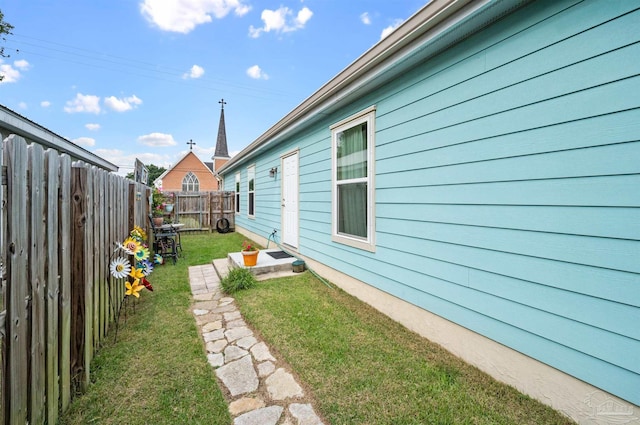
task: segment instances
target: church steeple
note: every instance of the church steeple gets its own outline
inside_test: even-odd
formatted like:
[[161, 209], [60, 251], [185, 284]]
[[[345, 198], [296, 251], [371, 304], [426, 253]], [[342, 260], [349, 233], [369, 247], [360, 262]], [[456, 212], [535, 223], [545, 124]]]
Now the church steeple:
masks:
[[[213, 158], [215, 162], [216, 160], [220, 159], [229, 159], [227, 144], [225, 123], [224, 112], [224, 106], [227, 102], [222, 99], [218, 102], [221, 104], [221, 111], [215, 151]], [[216, 165], [216, 169], [218, 168]]]

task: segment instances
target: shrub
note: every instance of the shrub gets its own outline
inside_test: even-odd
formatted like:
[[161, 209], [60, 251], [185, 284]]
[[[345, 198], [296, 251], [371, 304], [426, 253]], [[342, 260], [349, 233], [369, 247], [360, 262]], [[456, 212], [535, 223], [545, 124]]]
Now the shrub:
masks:
[[232, 294], [240, 290], [248, 289], [255, 286], [257, 282], [256, 278], [250, 270], [245, 268], [235, 268], [230, 271], [228, 275], [221, 280], [221, 285], [224, 292], [228, 294]]

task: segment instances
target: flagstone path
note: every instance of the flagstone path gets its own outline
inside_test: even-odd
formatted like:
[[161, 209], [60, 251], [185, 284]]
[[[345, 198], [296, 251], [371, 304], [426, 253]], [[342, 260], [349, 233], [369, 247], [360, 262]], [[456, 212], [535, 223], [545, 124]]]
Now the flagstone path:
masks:
[[219, 277], [212, 264], [189, 267], [189, 279], [194, 300], [193, 313], [205, 344], [209, 364], [216, 369], [216, 374], [229, 404], [229, 409], [235, 425], [323, 425], [305, 393], [285, 364], [273, 356], [265, 342], [258, 340], [244, 321], [232, 298], [222, 293]]

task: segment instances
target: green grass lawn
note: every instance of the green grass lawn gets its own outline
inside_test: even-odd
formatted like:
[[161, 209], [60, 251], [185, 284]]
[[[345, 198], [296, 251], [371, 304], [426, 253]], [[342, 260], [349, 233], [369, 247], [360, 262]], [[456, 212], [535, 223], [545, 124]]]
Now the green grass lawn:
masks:
[[[272, 348], [273, 352], [290, 364], [306, 389], [314, 397], [317, 411], [331, 424], [561, 424], [572, 423], [556, 412], [488, 376], [340, 290], [329, 288], [306, 272], [296, 276], [259, 283], [257, 287], [235, 294], [243, 315]], [[185, 235], [182, 239], [184, 255], [175, 266], [170, 263], [157, 268], [151, 276], [154, 292], [143, 291], [134, 311], [130, 308], [126, 322], [120, 324], [117, 341], [110, 334], [91, 365], [91, 384], [87, 392], [73, 401], [70, 409], [59, 421], [64, 424], [231, 424], [228, 407], [217, 384], [214, 370], [207, 363], [203, 345], [189, 308], [192, 302], [188, 280], [188, 266], [205, 264], [230, 252], [239, 251], [244, 237], [233, 233]]]
[[225, 257], [228, 252], [239, 251], [244, 238], [236, 233], [224, 235], [208, 234], [182, 236], [184, 253], [175, 266], [170, 262], [156, 268], [149, 278], [154, 287], [153, 293], [144, 289], [134, 311], [129, 307], [126, 322], [120, 322], [116, 344], [111, 332], [97, 354], [91, 366], [91, 384], [88, 391], [74, 400], [69, 411], [60, 419], [60, 424], [222, 424], [227, 425], [231, 423], [228, 407], [217, 384], [215, 372], [207, 362], [202, 340], [198, 333], [194, 318], [189, 309], [192, 302], [188, 278], [188, 266], [210, 263], [213, 258]]
[[572, 422], [559, 413], [497, 381], [436, 345], [408, 330], [357, 299], [338, 289], [331, 289], [306, 272], [296, 277], [276, 279], [261, 283], [255, 288], [235, 294], [245, 319], [259, 330], [265, 339], [313, 391], [318, 411], [332, 424], [566, 424]]

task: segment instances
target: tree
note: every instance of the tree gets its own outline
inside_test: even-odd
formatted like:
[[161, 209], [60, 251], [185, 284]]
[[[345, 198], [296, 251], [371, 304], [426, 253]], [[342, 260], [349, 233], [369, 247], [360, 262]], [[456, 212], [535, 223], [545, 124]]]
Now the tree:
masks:
[[[166, 171], [167, 170], [163, 167], [159, 167], [153, 164], [150, 164], [146, 166], [148, 170], [148, 184], [151, 185], [153, 184], [154, 180], [156, 180], [160, 175]], [[134, 174], [135, 173], [131, 172], [126, 175], [126, 178], [128, 178], [132, 180], [134, 179]]]
[[[4, 15], [0, 9], [0, 39], [2, 42], [6, 41], [5, 35], [9, 35], [13, 33], [11, 31], [14, 27], [4, 20]], [[0, 57], [10, 57], [4, 53], [4, 46], [0, 46]], [[0, 82], [4, 78], [1, 74], [0, 76]]]

